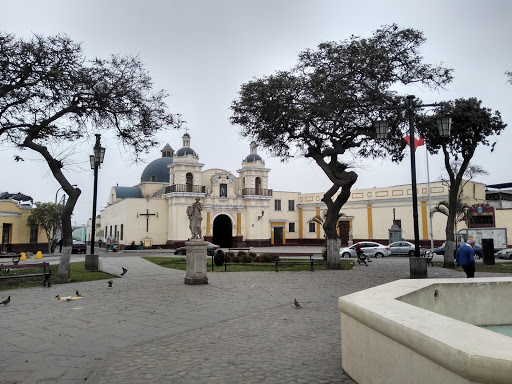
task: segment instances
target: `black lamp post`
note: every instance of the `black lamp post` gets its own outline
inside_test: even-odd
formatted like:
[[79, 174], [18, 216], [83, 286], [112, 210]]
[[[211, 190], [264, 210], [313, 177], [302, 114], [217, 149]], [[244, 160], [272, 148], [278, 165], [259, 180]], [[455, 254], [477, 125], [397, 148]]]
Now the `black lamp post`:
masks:
[[96, 133], [96, 142], [94, 148], [94, 155], [90, 155], [90, 163], [91, 167], [94, 171], [94, 180], [93, 203], [92, 221], [91, 238], [91, 255], [94, 255], [95, 231], [96, 223], [96, 214], [97, 192], [97, 186], [98, 170], [99, 166], [103, 163], [105, 151], [105, 148], [100, 146], [100, 141], [101, 135]]
[[[420, 256], [419, 232], [418, 217], [417, 190], [415, 156], [414, 125], [414, 120], [415, 110], [418, 108], [442, 106], [442, 104], [422, 104], [418, 105], [414, 102], [415, 96], [413, 95], [409, 95], [405, 105], [398, 107], [394, 107], [391, 109], [406, 109], [408, 113], [409, 123], [409, 138], [411, 165], [412, 187], [413, 213], [414, 235], [415, 253], [415, 257]], [[451, 125], [451, 116], [446, 116], [438, 119], [437, 123], [440, 136], [449, 136]], [[385, 139], [389, 130], [387, 121], [380, 120], [374, 123], [377, 137], [378, 139]]]

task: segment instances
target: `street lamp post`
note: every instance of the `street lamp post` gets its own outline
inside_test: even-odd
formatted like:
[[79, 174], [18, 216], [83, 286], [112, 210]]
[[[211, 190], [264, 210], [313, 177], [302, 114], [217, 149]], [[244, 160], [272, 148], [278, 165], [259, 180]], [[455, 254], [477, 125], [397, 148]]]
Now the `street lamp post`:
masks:
[[101, 135], [96, 133], [96, 142], [94, 148], [94, 155], [90, 155], [90, 163], [91, 167], [94, 171], [94, 179], [93, 202], [92, 220], [91, 239], [91, 255], [94, 255], [95, 229], [96, 225], [96, 214], [97, 192], [97, 186], [98, 170], [99, 166], [103, 163], [105, 151], [105, 147], [101, 147], [100, 143]]
[[[415, 110], [418, 108], [443, 106], [440, 104], [421, 104], [417, 105], [414, 101], [415, 97], [414, 95], [407, 96], [405, 105], [397, 107], [392, 107], [392, 109], [406, 109], [408, 113], [409, 127], [409, 140], [411, 164], [411, 175], [413, 211], [414, 240], [415, 248], [415, 257], [420, 257], [419, 229], [418, 218], [417, 189], [415, 154], [414, 125], [414, 120]], [[449, 136], [451, 124], [451, 116], [445, 116], [437, 120], [438, 129], [441, 136]], [[388, 131], [388, 126], [387, 121], [376, 121], [374, 125], [376, 130], [377, 138], [383, 139], [386, 138]], [[419, 276], [426, 276], [427, 274], [426, 267], [424, 273], [420, 270]], [[411, 275], [412, 273], [412, 266], [411, 268]]]

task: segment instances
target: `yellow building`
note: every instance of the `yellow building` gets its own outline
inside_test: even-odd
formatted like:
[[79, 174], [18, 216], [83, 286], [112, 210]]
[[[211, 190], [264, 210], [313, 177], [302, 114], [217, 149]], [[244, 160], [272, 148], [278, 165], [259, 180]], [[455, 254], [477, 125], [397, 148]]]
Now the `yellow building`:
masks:
[[[174, 247], [183, 245], [191, 235], [186, 210], [198, 197], [203, 205], [202, 235], [205, 239], [226, 248], [233, 247], [282, 245], [316, 245], [325, 243], [322, 225], [310, 220], [316, 216], [322, 216], [327, 206], [322, 202], [323, 192], [313, 193], [274, 191], [270, 187], [270, 169], [266, 168], [254, 142], [250, 143], [250, 152], [235, 175], [229, 171], [215, 168], [205, 170], [197, 154], [190, 146], [190, 135], [184, 134], [182, 148], [175, 151], [167, 144], [162, 150], [162, 157], [148, 164], [141, 176], [140, 183], [132, 187], [112, 186], [108, 204], [97, 219], [96, 239], [116, 238], [121, 245], [129, 245], [133, 240], [137, 245], [141, 241], [148, 247]], [[390, 227], [394, 222], [402, 229], [402, 239], [413, 240], [412, 190], [410, 185], [353, 190], [350, 198], [341, 210], [343, 214], [338, 223], [341, 244], [347, 244], [351, 233], [354, 242], [369, 239], [388, 244]], [[418, 184], [418, 204], [420, 241], [425, 246], [430, 245], [431, 232], [436, 245], [445, 240], [446, 215], [436, 214], [430, 219], [429, 211], [439, 202], [448, 199], [448, 187], [439, 181], [428, 185]], [[469, 205], [486, 204], [485, 184], [467, 181], [462, 192], [463, 201]], [[510, 217], [500, 213], [497, 217]], [[459, 224], [459, 229], [464, 228], [465, 224]], [[90, 239], [90, 225], [87, 239]]]
[[1, 243], [3, 252], [35, 252], [39, 250], [43, 251], [47, 251], [47, 241], [45, 232], [42, 230], [31, 230], [27, 225], [27, 217], [31, 214], [32, 206], [32, 199], [28, 196], [19, 193], [15, 194], [3, 193], [0, 197], [0, 225], [2, 229], [2, 239]]

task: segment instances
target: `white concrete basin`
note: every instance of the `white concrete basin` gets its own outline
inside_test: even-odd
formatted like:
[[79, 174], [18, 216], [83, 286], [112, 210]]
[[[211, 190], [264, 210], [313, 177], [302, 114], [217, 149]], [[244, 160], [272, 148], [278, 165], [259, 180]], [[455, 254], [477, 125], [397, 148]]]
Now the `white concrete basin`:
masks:
[[342, 367], [358, 384], [373, 383], [412, 383], [416, 384], [449, 383], [487, 383], [512, 384], [512, 338], [477, 326], [512, 324], [512, 278], [499, 278], [400, 280], [345, 296], [340, 297], [338, 304], [341, 316], [342, 352]]

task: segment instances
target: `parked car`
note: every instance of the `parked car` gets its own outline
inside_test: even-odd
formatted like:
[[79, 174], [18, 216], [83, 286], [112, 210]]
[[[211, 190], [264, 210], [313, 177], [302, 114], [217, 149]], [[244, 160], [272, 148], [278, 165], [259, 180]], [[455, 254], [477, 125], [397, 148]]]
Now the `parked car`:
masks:
[[[212, 243], [208, 242], [207, 247], [207, 255], [209, 256], [213, 256], [215, 251], [221, 247]], [[179, 247], [181, 248], [177, 248], [174, 252], [175, 255], [186, 255], [186, 247]]]
[[495, 253], [495, 257], [502, 259], [508, 259], [512, 260], [512, 248], [506, 248]]
[[[474, 246], [475, 255], [477, 258], [482, 257], [482, 247], [475, 245]], [[438, 248], [434, 249], [433, 248], [433, 252], [438, 255], [444, 255], [445, 245], [442, 246]], [[459, 243], [458, 245], [459, 249], [465, 243]], [[455, 249], [454, 252], [454, 256], [455, 258], [456, 251]]]
[[358, 243], [366, 255], [370, 257], [376, 257], [374, 258], [381, 257], [390, 256], [391, 254], [389, 247], [378, 243], [372, 242], [359, 242], [350, 247], [340, 249], [339, 254], [340, 256], [345, 258], [350, 257], [357, 257], [355, 247]]
[[[415, 244], [411, 243], [407, 241], [396, 241], [398, 242], [394, 242], [389, 245], [389, 249], [391, 253], [391, 255], [403, 255], [414, 256], [415, 252]], [[420, 253], [422, 253], [422, 251], [420, 248]]]
[[72, 249], [72, 253], [81, 253], [85, 254], [86, 252], [87, 247], [84, 241], [73, 240]]

